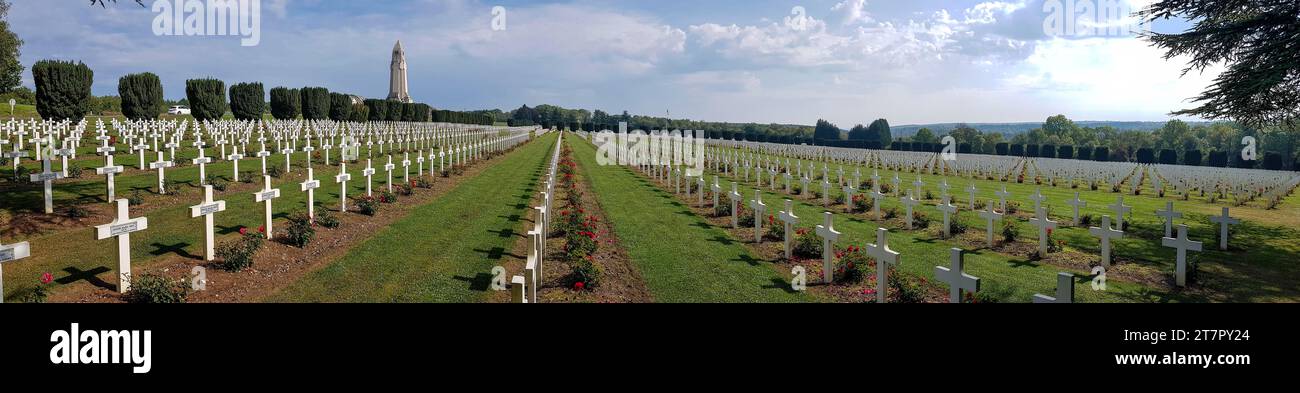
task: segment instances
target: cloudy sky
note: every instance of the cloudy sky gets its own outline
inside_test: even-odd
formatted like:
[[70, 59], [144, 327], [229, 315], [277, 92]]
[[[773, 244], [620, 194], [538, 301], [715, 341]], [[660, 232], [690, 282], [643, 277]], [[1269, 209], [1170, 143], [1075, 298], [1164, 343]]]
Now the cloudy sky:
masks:
[[[118, 77], [146, 70], [161, 75], [168, 98], [183, 98], [185, 79], [212, 76], [228, 82], [259, 81], [271, 86], [319, 86], [369, 97], [387, 96], [390, 52], [395, 41], [401, 40], [408, 53], [412, 96], [435, 107], [459, 110], [514, 107], [547, 103], [570, 107], [717, 121], [809, 124], [822, 117], [846, 127], [884, 117], [894, 124], [1040, 121], [1059, 112], [1077, 120], [1164, 120], [1212, 80], [1216, 72], [1181, 74], [1185, 61], [1162, 59], [1162, 53], [1129, 33], [1086, 37], [1083, 27], [1127, 22], [1087, 12], [1088, 1], [1061, 1], [1062, 6], [1076, 6], [1077, 17], [1044, 11], [1045, 0], [799, 0], [484, 1], [472, 0], [261, 0], [260, 44], [243, 47], [238, 37], [157, 36], [152, 29], [158, 15], [127, 0], [101, 8], [82, 0], [12, 0], [11, 27], [25, 42], [22, 59], [28, 67], [41, 58], [85, 61], [96, 72], [95, 94], [116, 94]], [[493, 30], [493, 6], [505, 7], [505, 30]], [[1185, 22], [1155, 24], [1156, 31], [1182, 30]], [[1049, 26], [1079, 27], [1051, 34]], [[1116, 0], [1141, 6], [1151, 0]]]

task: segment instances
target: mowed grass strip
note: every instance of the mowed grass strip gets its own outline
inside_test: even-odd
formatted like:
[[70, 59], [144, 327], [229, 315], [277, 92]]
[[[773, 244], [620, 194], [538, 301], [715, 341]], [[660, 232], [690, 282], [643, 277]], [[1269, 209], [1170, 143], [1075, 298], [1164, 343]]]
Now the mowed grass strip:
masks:
[[462, 303], [483, 301], [489, 294], [490, 270], [501, 263], [520, 234], [515, 231], [526, 211], [531, 208], [528, 202], [539, 187], [545, 165], [555, 144], [556, 135], [550, 134], [523, 146], [474, 178], [466, 181], [433, 203], [418, 207], [407, 217], [382, 230], [338, 260], [291, 285], [265, 300], [275, 302], [447, 302]]
[[725, 230], [715, 227], [642, 177], [626, 167], [597, 165], [595, 147], [577, 137], [570, 140], [577, 161], [590, 178], [591, 188], [603, 207], [610, 222], [634, 262], [641, 270], [647, 285], [657, 301], [670, 303], [693, 302], [802, 302], [815, 300], [809, 295], [791, 290], [781, 266], [762, 261], [748, 250], [743, 243], [730, 238]]

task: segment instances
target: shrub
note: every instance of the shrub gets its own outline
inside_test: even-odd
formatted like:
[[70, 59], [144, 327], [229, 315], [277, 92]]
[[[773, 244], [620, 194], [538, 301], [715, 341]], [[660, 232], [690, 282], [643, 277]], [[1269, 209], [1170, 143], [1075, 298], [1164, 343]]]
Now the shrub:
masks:
[[215, 250], [216, 256], [222, 261], [218, 266], [223, 270], [231, 272], [238, 272], [253, 266], [253, 257], [262, 245], [265, 238], [264, 234], [260, 233], [251, 233], [245, 228], [240, 228], [241, 235], [239, 239], [222, 243], [217, 246]]
[[1009, 218], [1004, 220], [1004, 222], [1001, 233], [1003, 237], [1003, 241], [1006, 243], [1011, 243], [1015, 242], [1018, 237], [1018, 227], [1014, 219]]
[[331, 210], [326, 209], [322, 209], [316, 212], [315, 222], [325, 228], [333, 229], [340, 226], [340, 222]]
[[566, 235], [565, 253], [569, 261], [579, 261], [586, 258], [597, 250], [598, 246], [598, 234], [590, 230], [581, 230], [579, 231], [572, 231]]
[[186, 185], [188, 184], [176, 179], [167, 179], [164, 181], [165, 195], [174, 196], [182, 194], [183, 189], [182, 185]]
[[80, 218], [86, 218], [90, 216], [90, 211], [80, 205], [72, 205], [65, 210], [65, 215], [66, 217], [75, 219]]
[[930, 223], [928, 215], [921, 211], [917, 210], [912, 212], [912, 218], [913, 224], [915, 228], [928, 228]]
[[900, 273], [895, 268], [891, 266], [888, 273], [889, 286], [892, 290], [890, 297], [891, 302], [896, 303], [920, 303], [924, 301], [925, 292], [923, 279], [919, 280], [911, 276]]
[[379, 200], [382, 203], [390, 204], [398, 202], [398, 197], [395, 193], [385, 190], [380, 193]]
[[403, 183], [399, 184], [394, 188], [397, 190], [397, 194], [403, 196], [409, 196], [413, 194], [414, 190], [413, 183], [415, 182], [413, 181], [410, 183]]
[[1006, 214], [1013, 215], [1017, 213], [1020, 207], [1020, 203], [1015, 201], [1006, 201]]
[[137, 206], [143, 204], [143, 194], [140, 190], [132, 191], [132, 193], [128, 198], [128, 206]]
[[285, 237], [286, 244], [301, 248], [306, 246], [313, 238], [315, 234], [314, 224], [311, 217], [304, 212], [297, 212], [290, 216], [289, 221], [289, 225]]
[[956, 235], [966, 233], [970, 229], [969, 225], [959, 220], [955, 214], [950, 223], [951, 225], [950, 230], [951, 234]]
[[297, 89], [293, 89], [282, 87], [277, 87], [270, 90], [271, 103], [271, 111], [274, 118], [282, 120], [297, 118], [301, 113], [301, 94]]
[[215, 191], [225, 191], [228, 187], [228, 182], [222, 178], [216, 175], [208, 175], [206, 179], [206, 184], [211, 185]]
[[799, 257], [812, 259], [821, 257], [822, 253], [822, 243], [819, 237], [817, 237], [813, 228], [798, 228], [795, 233], [795, 237], [792, 243], [792, 254]]
[[852, 206], [854, 212], [864, 212], [872, 209], [874, 205], [874, 199], [868, 198], [866, 195], [856, 194], [852, 198]]
[[720, 198], [718, 205], [714, 207], [714, 217], [726, 217], [732, 215], [730, 203], [724, 203]]
[[80, 165], [74, 164], [69, 164], [68, 171], [69, 178], [81, 178], [84, 173], [84, 169]]
[[197, 120], [218, 120], [222, 118], [226, 110], [225, 83], [216, 79], [195, 79], [186, 81], [186, 93], [193, 117]]
[[353, 106], [351, 95], [339, 93], [331, 93], [329, 96], [329, 110], [328, 115], [329, 119], [336, 121], [347, 121], [351, 118]]
[[241, 183], [249, 184], [254, 182], [258, 178], [253, 171], [241, 171], [239, 177]]
[[258, 120], [262, 119], [266, 104], [264, 86], [260, 83], [241, 83], [230, 86], [230, 109], [235, 119], [242, 120]]
[[184, 303], [190, 289], [185, 279], [175, 280], [152, 274], [145, 274], [131, 280], [132, 288], [126, 295], [125, 300], [131, 303], [163, 304]]
[[433, 184], [432, 180], [423, 176], [421, 176], [414, 180], [413, 182], [416, 187], [424, 189], [428, 189], [432, 188]]
[[600, 265], [596, 264], [591, 256], [589, 255], [571, 263], [572, 273], [570, 286], [581, 289], [593, 289], [599, 286], [603, 270]]
[[129, 119], [133, 120], [156, 119], [165, 111], [163, 89], [159, 77], [153, 73], [146, 73], [126, 75], [120, 78], [118, 88], [121, 101], [122, 114]]
[[93, 82], [93, 71], [83, 63], [66, 61], [42, 60], [31, 66], [36, 92], [36, 109], [44, 120], [65, 120], [80, 121], [91, 110], [91, 89]]
[[739, 208], [739, 213], [737, 218], [737, 222], [740, 227], [753, 227], [755, 223], [755, 218], [752, 210], [743, 208]]
[[850, 246], [836, 252], [836, 258], [838, 261], [836, 273], [840, 275], [840, 282], [849, 283], [860, 283], [865, 275], [864, 271], [869, 265], [869, 260], [859, 247], [855, 246]]
[[380, 203], [378, 199], [372, 196], [365, 196], [356, 199], [356, 205], [360, 213], [370, 216], [374, 216], [379, 209]]
[[273, 178], [280, 178], [284, 173], [282, 168], [277, 164], [270, 164], [267, 166], [266, 175], [267, 175]]
[[330, 95], [327, 89], [319, 87], [305, 87], [300, 90], [302, 113], [302, 118], [308, 120], [324, 120], [328, 119], [330, 107]]

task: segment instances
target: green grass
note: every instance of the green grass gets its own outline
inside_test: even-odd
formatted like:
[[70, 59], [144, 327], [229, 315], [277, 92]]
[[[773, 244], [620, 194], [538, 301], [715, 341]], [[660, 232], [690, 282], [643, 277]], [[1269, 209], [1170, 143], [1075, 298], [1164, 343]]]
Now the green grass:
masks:
[[640, 270], [656, 301], [671, 303], [690, 302], [793, 302], [814, 301], [811, 296], [790, 289], [786, 271], [782, 267], [759, 259], [739, 241], [730, 238], [724, 229], [715, 227], [642, 177], [625, 167], [596, 165], [594, 147], [578, 138], [569, 138], [576, 160], [591, 182], [591, 188], [632, 260]]
[[338, 260], [295, 283], [267, 300], [275, 302], [478, 302], [489, 296], [490, 272], [512, 248], [519, 236], [518, 229], [543, 176], [543, 167], [551, 157], [556, 136], [551, 134], [529, 143], [475, 177], [464, 182], [434, 203], [418, 207], [407, 217], [383, 229]]
[[[1296, 216], [1299, 196], [1288, 197], [1279, 210], [1267, 211], [1256, 205], [1232, 208], [1234, 217], [1244, 218], [1244, 224], [1234, 228], [1228, 252], [1218, 251], [1218, 227], [1208, 221], [1206, 214], [1218, 214], [1223, 203], [1214, 204], [1196, 197], [1184, 202], [1170, 192], [1166, 198], [1156, 197], [1148, 182], [1140, 196], [1132, 196], [1131, 185], [1125, 185], [1124, 201], [1133, 208], [1127, 220], [1131, 225], [1125, 239], [1113, 242], [1112, 255], [1133, 259], [1136, 263], [1156, 269], [1173, 277], [1175, 250], [1161, 246], [1159, 238], [1163, 236], [1163, 223], [1153, 212], [1164, 209], [1166, 201], [1173, 201], [1177, 210], [1186, 213], [1177, 223], [1189, 225], [1189, 237], [1205, 243], [1205, 252], [1188, 254], [1201, 262], [1202, 285], [1209, 290], [1210, 296], [1185, 296], [1181, 293], [1164, 293], [1140, 286], [1131, 288], [1111, 278], [1107, 294], [1093, 298], [1085, 286], [1076, 286], [1081, 301], [1157, 301], [1300, 302], [1300, 265], [1300, 231], [1283, 223]], [[921, 188], [939, 195], [938, 183], [947, 178], [956, 205], [961, 208], [960, 219], [974, 231], [983, 233], [986, 222], [969, 211], [966, 187], [973, 182], [978, 189], [976, 199], [996, 202], [995, 192], [1005, 186], [1012, 195], [1008, 200], [1020, 202], [1022, 210], [1029, 211], [1034, 207], [1027, 197], [1041, 188], [1052, 218], [1062, 223], [1053, 237], [1065, 241], [1068, 247], [1097, 255], [1100, 251], [1099, 241], [1084, 228], [1068, 227], [1073, 209], [1064, 203], [1078, 193], [1088, 204], [1079, 214], [1092, 214], [1099, 222], [1102, 215], [1115, 215], [1107, 207], [1115, 202], [1117, 195], [1105, 188], [1092, 192], [1086, 185], [1074, 190], [1064, 183], [1058, 186], [1023, 184], [934, 175], [919, 175], [925, 185]], [[985, 278], [985, 285], [1014, 286], [1013, 299], [1034, 291], [1049, 294], [1055, 279], [1040, 274], [1029, 276], [1014, 273], [1030, 265], [1049, 270], [1060, 270], [1013, 260], [1000, 263], [981, 263], [979, 254], [967, 257], [968, 271]], [[946, 265], [947, 248], [953, 245], [942, 241], [933, 241], [937, 247], [918, 249], [927, 259], [926, 266], [935, 261]], [[927, 201], [919, 208], [934, 220], [943, 216], [934, 207], [935, 201]], [[1037, 239], [1037, 229], [1022, 221], [1020, 227], [1021, 238]], [[903, 190], [910, 190], [917, 174], [900, 173]], [[896, 196], [884, 199], [883, 207], [903, 208]], [[890, 185], [895, 172], [880, 170], [881, 181]], [[844, 165], [845, 179], [851, 181], [855, 166]], [[838, 164], [829, 164], [832, 184], [836, 181]], [[872, 170], [862, 166], [863, 181], [869, 180]], [[831, 197], [842, 194], [838, 187], [832, 186]], [[809, 187], [821, 191], [815, 180]], [[833, 206], [838, 218], [842, 206]], [[865, 240], [863, 232], [852, 237]], [[778, 176], [778, 189], [784, 185]], [[921, 273], [931, 272], [927, 266]]]

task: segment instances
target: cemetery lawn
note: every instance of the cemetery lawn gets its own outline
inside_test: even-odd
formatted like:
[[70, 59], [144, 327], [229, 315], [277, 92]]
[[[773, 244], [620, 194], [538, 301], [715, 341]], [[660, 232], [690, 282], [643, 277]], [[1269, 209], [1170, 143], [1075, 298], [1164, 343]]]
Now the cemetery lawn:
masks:
[[730, 238], [724, 229], [712, 226], [706, 219], [696, 216], [669, 193], [663, 191], [627, 167], [597, 165], [595, 147], [578, 137], [568, 138], [581, 169], [589, 177], [592, 189], [633, 262], [640, 270], [646, 284], [656, 301], [670, 303], [697, 302], [805, 302], [817, 300], [810, 295], [792, 290], [782, 266], [761, 260], [740, 242]]
[[[1072, 211], [1066, 203], [1077, 191], [1088, 204], [1079, 214], [1096, 217], [1116, 214], [1107, 207], [1123, 194], [1125, 204], [1133, 208], [1125, 220], [1130, 225], [1124, 239], [1112, 242], [1113, 257], [1122, 263], [1111, 267], [1106, 291], [1092, 291], [1090, 284], [1092, 273], [1084, 268], [1066, 267], [997, 252], [979, 246], [973, 247], [938, 238], [933, 229], [941, 225], [942, 214], [935, 207], [937, 200], [925, 200], [916, 208], [930, 218], [932, 230], [905, 231], [889, 225], [875, 224], [871, 212], [846, 217], [842, 203], [828, 209], [836, 213], [836, 227], [859, 246], [865, 243], [876, 226], [890, 228], [890, 246], [902, 253], [902, 269], [932, 280], [934, 266], [947, 266], [948, 247], [960, 247], [967, 250], [967, 272], [983, 279], [981, 292], [1011, 301], [1026, 302], [1033, 293], [1053, 294], [1056, 270], [1076, 273], [1076, 300], [1090, 302], [1300, 302], [1300, 264], [1293, 257], [1300, 253], [1300, 232], [1293, 223], [1299, 213], [1300, 195], [1287, 196], [1278, 210], [1265, 210], [1258, 201], [1245, 206], [1231, 208], [1232, 216], [1243, 219], [1243, 224], [1233, 227], [1228, 252], [1218, 250], [1218, 225], [1209, 223], [1207, 215], [1218, 214], [1224, 203], [1211, 203], [1198, 195], [1185, 202], [1171, 192], [1164, 198], [1156, 196], [1149, 181], [1142, 185], [1142, 195], [1133, 195], [1131, 179], [1120, 195], [1107, 190], [1091, 191], [1086, 185], [1073, 190], [1069, 185], [1032, 184], [1033, 179], [1026, 179], [1026, 184], [921, 173], [922, 189], [940, 195], [939, 183], [947, 178], [954, 205], [960, 206], [959, 219], [983, 240], [985, 221], [969, 210], [966, 187], [973, 182], [978, 189], [976, 199], [997, 202], [996, 192], [1005, 185], [1011, 196], [1007, 201], [1021, 204], [1017, 220], [1021, 241], [1037, 244], [1037, 229], [1025, 221], [1034, 204], [1027, 197], [1041, 188], [1050, 217], [1060, 223], [1052, 238], [1064, 241], [1067, 249], [1085, 253], [1099, 261], [1100, 241], [1085, 228], [1070, 226]], [[1153, 212], [1164, 209], [1166, 201], [1173, 201], [1176, 209], [1186, 215], [1176, 223], [1189, 225], [1189, 237], [1204, 244], [1204, 252], [1189, 252], [1189, 261], [1200, 261], [1200, 283], [1186, 289], [1171, 289], [1175, 264], [1175, 250], [1161, 246], [1163, 223]], [[763, 193], [770, 207], [785, 198], [795, 199], [800, 217], [821, 213], [820, 201], [784, 195], [780, 177], [778, 191]], [[844, 164], [845, 180], [851, 179], [854, 169], [861, 168], [863, 182], [870, 179], [872, 168]], [[1117, 273], [1135, 273], [1160, 282], [1131, 282], [1116, 277]], [[904, 209], [897, 196], [884, 198], [882, 208]], [[910, 190], [917, 173], [899, 173], [905, 190]], [[752, 177], [746, 192], [743, 172], [737, 171], [743, 193], [749, 196], [753, 188]], [[878, 170], [884, 184], [890, 184], [895, 171]], [[836, 183], [839, 164], [829, 163], [831, 182]], [[843, 193], [833, 184], [831, 200]], [[820, 192], [819, 179], [809, 185]], [[1001, 239], [1000, 231], [995, 230], [995, 239]], [[821, 163], [816, 163], [819, 178]]]
[[520, 147], [514, 152], [499, 158], [478, 176], [467, 180], [435, 202], [418, 207], [406, 217], [380, 230], [336, 261], [292, 284], [264, 300], [272, 302], [481, 302], [489, 298], [490, 270], [508, 258], [520, 258], [509, 254], [518, 237], [516, 221], [530, 209], [528, 202], [536, 192], [558, 134], [547, 134]]

